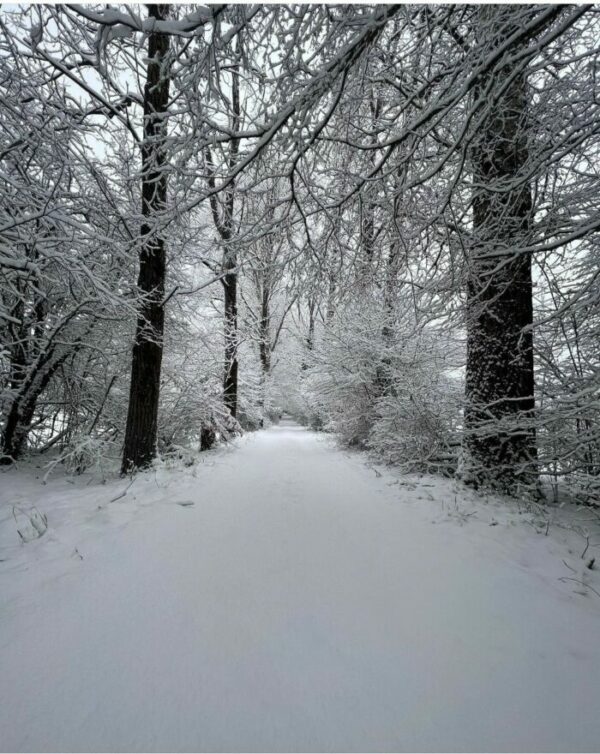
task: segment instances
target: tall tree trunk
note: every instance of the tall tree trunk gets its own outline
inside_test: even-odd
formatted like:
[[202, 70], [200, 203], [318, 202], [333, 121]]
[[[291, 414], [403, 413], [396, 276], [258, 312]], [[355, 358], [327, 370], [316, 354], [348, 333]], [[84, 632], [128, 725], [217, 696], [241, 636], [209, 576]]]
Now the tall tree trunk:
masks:
[[264, 410], [267, 394], [267, 382], [271, 369], [271, 351], [272, 347], [270, 329], [270, 286], [267, 278], [268, 273], [263, 271], [262, 278], [261, 303], [259, 321], [259, 358], [261, 366], [260, 394], [259, 405], [264, 418]]
[[375, 204], [367, 198], [361, 198], [359, 204], [360, 230], [360, 248], [361, 254], [358, 267], [359, 281], [359, 288], [366, 289], [372, 281], [374, 260], [375, 256]]
[[381, 334], [384, 351], [381, 361], [376, 370], [375, 386], [378, 395], [395, 395], [396, 391], [393, 384], [393, 376], [392, 360], [390, 355], [394, 346], [394, 334], [397, 328], [397, 309], [399, 277], [400, 268], [402, 263], [402, 246], [401, 229], [403, 222], [403, 209], [402, 205], [403, 193], [404, 170], [400, 169], [393, 182], [394, 197], [393, 204], [393, 223], [389, 248], [385, 269], [385, 276], [383, 284], [383, 319]]
[[261, 309], [259, 325], [259, 354], [263, 375], [263, 379], [269, 375], [271, 367], [271, 347], [270, 324], [270, 288], [268, 282], [264, 281], [263, 284], [261, 299]]
[[[205, 162], [209, 187], [214, 191], [209, 199], [214, 223], [223, 243], [222, 269], [225, 274], [222, 280], [224, 291], [224, 335], [225, 343], [223, 387], [223, 401], [231, 416], [236, 418], [238, 405], [238, 317], [237, 294], [237, 255], [232, 242], [234, 234], [234, 214], [236, 194], [235, 181], [232, 179], [223, 193], [223, 198], [219, 199], [215, 191], [216, 187], [215, 171], [212, 150], [207, 146], [205, 150]], [[235, 133], [241, 127], [243, 116], [239, 85], [240, 43], [238, 35], [231, 70], [232, 80], [231, 114], [230, 128]], [[226, 161], [228, 170], [233, 170], [237, 163], [239, 151], [239, 138], [234, 137], [230, 143]]]
[[[359, 280], [359, 287], [365, 289], [373, 283], [373, 279], [376, 250], [376, 242], [378, 234], [376, 227], [377, 189], [377, 184], [368, 184], [363, 194], [359, 196], [360, 240], [360, 249], [361, 255], [358, 266]], [[376, 134], [381, 110], [381, 99], [372, 88], [368, 102], [370, 113], [370, 128]], [[373, 149], [368, 156], [369, 171], [375, 169], [377, 161], [377, 154]]]
[[238, 319], [237, 294], [237, 284], [236, 259], [231, 247], [226, 247], [224, 258], [224, 269], [228, 271], [223, 279], [224, 291], [224, 323], [225, 345], [225, 363], [223, 387], [223, 396], [225, 405], [233, 418], [237, 417], [238, 391], [238, 368], [237, 345]]
[[[493, 97], [500, 87], [505, 87], [501, 96], [490, 105], [490, 111], [473, 144], [471, 153], [474, 186], [472, 199], [474, 240], [468, 261], [467, 342], [464, 479], [475, 484], [488, 484], [510, 493], [535, 482], [536, 441], [534, 426], [534, 378], [532, 328], [533, 319], [532, 300], [531, 255], [520, 250], [526, 243], [532, 217], [532, 191], [522, 171], [528, 157], [527, 92], [526, 72], [508, 64], [496, 72], [489, 72], [474, 97]], [[483, 35], [493, 29], [503, 29], [504, 37], [514, 31], [509, 20], [515, 9], [508, 6], [481, 6], [479, 14]]]
[[[379, 396], [388, 395], [392, 396], [396, 394], [393, 382], [393, 367], [390, 355], [394, 346], [394, 332], [396, 328], [397, 313], [398, 279], [400, 260], [400, 246], [398, 240], [392, 240], [386, 264], [386, 271], [383, 289], [383, 321], [381, 329], [382, 343], [385, 349], [380, 362], [376, 368], [375, 385], [376, 391]], [[396, 219], [398, 216], [398, 207], [394, 206], [394, 211]]]
[[[156, 455], [158, 410], [164, 327], [164, 299], [166, 264], [165, 240], [158, 225], [159, 216], [166, 206], [167, 196], [166, 158], [165, 146], [167, 127], [165, 115], [169, 94], [169, 77], [167, 57], [169, 48], [169, 35], [154, 31], [149, 33], [147, 78], [144, 95], [144, 140], [142, 150], [142, 214], [140, 262], [138, 289], [141, 298], [132, 355], [131, 384], [121, 472], [126, 473], [132, 469], [148, 467]], [[150, 18], [163, 21], [168, 15], [169, 5], [148, 5]]]
[[314, 297], [309, 299], [308, 305], [309, 317], [309, 321], [308, 332], [306, 342], [307, 350], [312, 351], [314, 347], [315, 331], [316, 307], [316, 301]]
[[309, 360], [311, 352], [314, 350], [316, 310], [317, 306], [316, 297], [313, 295], [308, 297], [308, 316], [309, 314], [308, 330], [305, 342], [306, 353], [301, 363], [301, 370], [306, 371], [309, 366]]

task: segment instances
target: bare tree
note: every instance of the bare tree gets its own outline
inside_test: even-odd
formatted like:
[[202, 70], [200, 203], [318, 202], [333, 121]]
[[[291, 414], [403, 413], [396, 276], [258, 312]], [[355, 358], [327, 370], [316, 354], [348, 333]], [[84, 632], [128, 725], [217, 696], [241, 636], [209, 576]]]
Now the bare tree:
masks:
[[[142, 213], [144, 220], [141, 229], [138, 287], [141, 302], [132, 354], [130, 393], [123, 452], [122, 471], [126, 473], [133, 468], [147, 467], [156, 455], [158, 413], [164, 325], [164, 310], [166, 259], [165, 239], [157, 220], [167, 206], [167, 176], [165, 168], [168, 160], [166, 145], [170, 77], [169, 68], [169, 35], [163, 32], [151, 31], [148, 37], [148, 63], [144, 97], [144, 132], [142, 150]], [[161, 22], [168, 17], [169, 5], [158, 4], [148, 6], [149, 17]]]

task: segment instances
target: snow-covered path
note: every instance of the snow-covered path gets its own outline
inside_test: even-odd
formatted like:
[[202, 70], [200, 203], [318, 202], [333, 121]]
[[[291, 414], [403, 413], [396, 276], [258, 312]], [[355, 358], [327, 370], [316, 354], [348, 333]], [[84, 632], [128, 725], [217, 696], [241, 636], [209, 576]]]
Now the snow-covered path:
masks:
[[2, 585], [35, 584], [27, 594], [6, 591], [0, 616], [0, 745], [3, 750], [90, 751], [178, 751], [597, 750], [600, 746], [600, 610], [590, 598], [575, 595], [549, 571], [551, 539], [531, 533], [531, 542], [510, 538], [508, 527], [431, 521], [439, 503], [421, 502], [385, 475], [378, 477], [358, 458], [340, 453], [328, 440], [291, 425], [259, 432], [199, 471], [154, 491], [154, 502], [135, 517], [99, 536], [82, 535], [81, 554], [59, 572], [49, 560], [45, 582], [37, 588], [30, 570], [44, 569], [44, 560], [0, 573]]

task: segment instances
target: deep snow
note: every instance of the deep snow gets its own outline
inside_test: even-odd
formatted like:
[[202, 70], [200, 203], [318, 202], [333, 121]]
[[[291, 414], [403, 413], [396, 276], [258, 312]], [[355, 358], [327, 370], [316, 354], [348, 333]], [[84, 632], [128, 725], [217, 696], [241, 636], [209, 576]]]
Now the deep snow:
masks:
[[[204, 455], [194, 468], [140, 474], [123, 499], [108, 502], [128, 486], [124, 481], [86, 485], [83, 479], [52, 478], [44, 487], [30, 474], [15, 469], [2, 474], [0, 536], [0, 745], [4, 751], [167, 751], [388, 751], [482, 751], [597, 750], [600, 746], [600, 604], [598, 571], [588, 571], [580, 556], [586, 541], [552, 521], [546, 534], [543, 519], [490, 500], [484, 503], [452, 483], [431, 478], [401, 478], [366, 466], [363, 457], [337, 451], [330, 440], [294, 426], [281, 426], [242, 439], [234, 448]], [[29, 544], [20, 544], [11, 507], [25, 510], [34, 503], [48, 518], [48, 532]], [[589, 579], [589, 589], [563, 578]], [[588, 555], [599, 553], [592, 539]]]

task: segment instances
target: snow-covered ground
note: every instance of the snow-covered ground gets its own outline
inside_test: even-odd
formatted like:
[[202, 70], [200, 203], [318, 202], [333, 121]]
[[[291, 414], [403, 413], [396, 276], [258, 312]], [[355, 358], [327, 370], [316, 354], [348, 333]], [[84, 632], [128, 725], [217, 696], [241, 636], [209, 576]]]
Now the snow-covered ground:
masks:
[[[125, 496], [111, 503], [128, 485], [121, 479], [102, 484], [56, 476], [43, 487], [30, 471], [9, 470], [0, 477], [1, 516], [0, 525], [0, 745], [3, 750], [88, 751], [335, 751], [340, 750], [591, 751], [600, 749], [600, 577], [584, 564], [600, 552], [594, 531], [584, 560], [585, 537], [564, 527], [565, 515], [555, 510], [551, 518], [491, 500], [483, 501], [453, 483], [429, 478], [403, 478], [366, 466], [363, 456], [341, 453], [328, 438], [284, 425], [243, 438], [232, 448], [204, 454], [196, 467], [139, 474]], [[41, 538], [22, 545], [17, 534], [33, 504], [48, 518], [48, 530]]]

